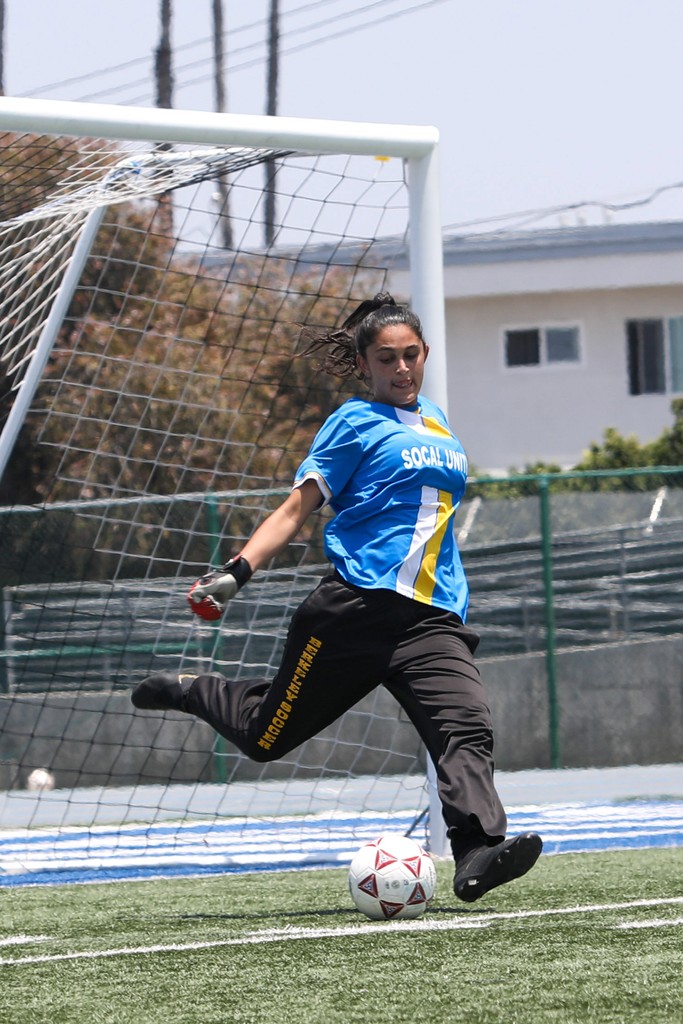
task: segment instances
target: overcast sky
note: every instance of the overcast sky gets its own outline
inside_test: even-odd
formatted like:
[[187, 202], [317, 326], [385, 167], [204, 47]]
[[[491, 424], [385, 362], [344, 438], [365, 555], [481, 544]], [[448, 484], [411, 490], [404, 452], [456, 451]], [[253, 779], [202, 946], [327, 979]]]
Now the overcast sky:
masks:
[[[618, 221], [683, 217], [683, 188], [683, 157], [680, 56], [683, 29], [682, 0], [281, 0], [281, 41], [279, 113], [289, 116], [435, 125], [441, 133], [442, 223], [450, 228], [501, 217], [495, 226], [552, 226], [584, 220], [600, 223], [609, 215], [602, 207], [566, 209], [588, 200], [617, 205], [641, 200], [664, 188], [662, 197], [612, 217]], [[6, 0], [5, 89], [7, 95], [141, 105], [153, 105], [152, 65], [159, 29], [159, 0]], [[237, 113], [265, 113], [267, 0], [225, 0], [228, 108]], [[174, 0], [175, 107], [213, 110], [211, 55], [211, 0]], [[523, 213], [563, 208], [543, 218]]]

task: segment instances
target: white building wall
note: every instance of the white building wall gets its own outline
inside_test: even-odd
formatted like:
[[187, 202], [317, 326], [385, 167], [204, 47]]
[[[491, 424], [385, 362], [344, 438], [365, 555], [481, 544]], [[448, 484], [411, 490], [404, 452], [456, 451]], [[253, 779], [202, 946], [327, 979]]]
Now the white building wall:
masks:
[[[501, 472], [540, 460], [568, 467], [575, 465], [592, 442], [601, 442], [606, 427], [614, 427], [623, 435], [635, 434], [640, 442], [651, 441], [672, 424], [670, 407], [672, 395], [628, 395], [625, 322], [631, 318], [683, 316], [683, 284], [670, 286], [590, 289], [448, 298], [446, 303], [449, 411], [450, 424], [460, 438], [477, 472]], [[577, 323], [581, 330], [582, 357], [581, 364], [507, 369], [504, 364], [503, 332], [506, 327], [529, 327]], [[505, 292], [506, 266], [499, 282], [500, 291]], [[495, 278], [495, 267], [486, 267], [488, 278]], [[447, 284], [447, 296], [458, 290]]]

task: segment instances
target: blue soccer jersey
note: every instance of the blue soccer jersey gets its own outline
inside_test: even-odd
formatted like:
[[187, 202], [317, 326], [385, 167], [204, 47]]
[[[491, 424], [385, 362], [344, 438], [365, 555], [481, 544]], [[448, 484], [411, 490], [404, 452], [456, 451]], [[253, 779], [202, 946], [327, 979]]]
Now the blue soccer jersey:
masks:
[[309, 453], [296, 473], [295, 486], [312, 477], [336, 515], [325, 528], [325, 552], [343, 578], [362, 588], [393, 590], [414, 600], [453, 611], [465, 622], [469, 592], [454, 533], [454, 515], [464, 493], [467, 475], [467, 459], [461, 444], [451, 432], [441, 410], [422, 396], [415, 411], [353, 398], [343, 404], [325, 422], [314, 439]]

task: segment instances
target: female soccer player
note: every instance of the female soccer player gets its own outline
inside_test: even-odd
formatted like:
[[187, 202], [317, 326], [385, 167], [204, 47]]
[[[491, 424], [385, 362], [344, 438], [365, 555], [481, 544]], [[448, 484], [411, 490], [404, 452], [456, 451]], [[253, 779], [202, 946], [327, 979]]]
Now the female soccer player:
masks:
[[255, 761], [277, 760], [327, 726], [381, 683], [392, 693], [416, 728], [436, 768], [438, 789], [455, 861], [454, 893], [470, 903], [491, 889], [527, 873], [543, 849], [540, 836], [530, 832], [505, 839], [507, 817], [494, 786], [493, 741], [490, 711], [473, 655], [480, 638], [465, 623], [469, 592], [454, 535], [453, 518], [465, 490], [468, 460], [439, 408], [420, 394], [428, 350], [418, 316], [385, 293], [362, 303], [337, 330], [315, 336], [311, 348], [326, 351], [325, 368], [343, 377], [358, 369], [371, 385], [373, 400], [349, 399], [326, 420], [296, 474], [292, 493], [260, 526], [224, 569], [209, 573], [194, 585], [188, 596], [193, 612], [216, 620], [241, 587], [293, 539], [311, 513], [329, 503], [335, 515], [325, 529], [325, 548], [333, 569], [293, 614], [280, 667], [274, 679], [231, 682], [216, 674], [189, 675], [163, 673], [148, 677], [132, 693], [136, 708], [183, 711], [198, 716]]

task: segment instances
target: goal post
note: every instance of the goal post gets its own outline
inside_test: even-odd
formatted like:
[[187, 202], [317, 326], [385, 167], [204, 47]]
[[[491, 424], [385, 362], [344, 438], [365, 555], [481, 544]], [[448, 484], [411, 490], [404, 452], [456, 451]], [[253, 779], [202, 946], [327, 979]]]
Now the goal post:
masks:
[[[424, 391], [446, 409], [446, 360], [437, 132], [432, 128], [209, 113], [0, 98], [0, 244], [5, 287], [0, 309], [0, 805], [7, 827], [48, 827], [65, 866], [73, 862], [74, 843], [59, 844], [75, 828], [89, 837], [77, 854], [86, 870], [157, 871], [166, 863], [204, 871], [258, 865], [291, 864], [341, 861], [379, 825], [414, 831], [429, 818], [433, 852], [443, 853], [445, 832], [422, 747], [389, 695], [379, 692], [284, 762], [251, 766], [202, 724], [174, 715], [140, 715], [129, 706], [130, 685], [158, 667], [217, 668], [237, 678], [274, 672], [292, 610], [325, 570], [320, 521], [306, 529], [287, 555], [241, 592], [221, 628], [193, 621], [182, 611], [187, 584], [208, 564], [228, 555], [282, 496], [320, 421], [361, 384], [332, 382], [295, 353], [301, 324], [332, 324], [370, 292], [389, 287], [419, 313], [431, 346]], [[274, 245], [262, 244], [263, 162], [276, 167], [277, 227]], [[27, 836], [25, 848], [0, 871], [36, 877], [49, 869]], [[228, 251], [217, 241], [220, 216], [234, 218], [236, 242]], [[285, 822], [262, 849], [248, 836], [276, 820]], [[215, 208], [216, 183], [229, 188], [230, 204]], [[131, 840], [133, 823], [144, 823], [144, 839]], [[103, 845], [110, 835], [111, 855], [89, 856]]]
[[303, 152], [395, 157], [406, 162], [409, 191], [410, 215], [408, 234], [410, 256], [409, 271], [411, 303], [421, 319], [430, 343], [430, 358], [425, 370], [425, 392], [447, 412], [443, 253], [438, 155], [439, 133], [433, 126], [400, 125], [189, 111], [0, 97], [0, 130], [155, 142], [293, 149]]

